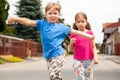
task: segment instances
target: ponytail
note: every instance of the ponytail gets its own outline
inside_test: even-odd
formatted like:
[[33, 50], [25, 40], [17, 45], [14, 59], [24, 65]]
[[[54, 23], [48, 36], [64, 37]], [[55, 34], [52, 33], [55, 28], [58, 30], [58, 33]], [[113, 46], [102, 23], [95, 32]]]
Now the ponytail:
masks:
[[86, 29], [91, 30], [91, 25], [90, 27], [89, 21], [86, 26]]
[[77, 26], [76, 26], [74, 22], [73, 27], [73, 29], [78, 30]]

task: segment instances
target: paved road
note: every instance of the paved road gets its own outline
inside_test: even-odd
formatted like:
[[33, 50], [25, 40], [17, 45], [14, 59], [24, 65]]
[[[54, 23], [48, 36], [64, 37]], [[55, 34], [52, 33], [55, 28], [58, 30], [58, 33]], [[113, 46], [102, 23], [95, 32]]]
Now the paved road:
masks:
[[[48, 80], [48, 74], [46, 66], [46, 62], [45, 62], [44, 58], [31, 58], [33, 59], [28, 59], [23, 62], [17, 63], [6, 63], [2, 65], [0, 65], [0, 80]], [[113, 62], [113, 60], [109, 60], [110, 58], [108, 55], [107, 57], [102, 55], [103, 56], [99, 56], [100, 62], [100, 64], [99, 65], [95, 65], [93, 66], [95, 74], [94, 80], [119, 80], [120, 78], [120, 64]], [[75, 76], [74, 75], [72, 65], [72, 58], [73, 57], [70, 56], [66, 57], [66, 63], [62, 72], [63, 79], [66, 80], [75, 80]], [[110, 57], [113, 58], [114, 60], [114, 57]]]
[[99, 55], [99, 63], [100, 61], [99, 65], [94, 65], [93, 69], [94, 67], [94, 80], [120, 80], [120, 56], [116, 56], [106, 55]]
[[[48, 80], [48, 74], [46, 66], [46, 63], [44, 59], [42, 58], [34, 58], [32, 59], [23, 61], [25, 62], [15, 63], [5, 63], [7, 64], [0, 65], [0, 80]], [[72, 65], [71, 61], [71, 57], [67, 57], [66, 59], [66, 63], [64, 67], [64, 70], [62, 71], [63, 75], [62, 75], [64, 79], [68, 79], [71, 78], [71, 80], [75, 80], [75, 78], [72, 67], [71, 65]]]

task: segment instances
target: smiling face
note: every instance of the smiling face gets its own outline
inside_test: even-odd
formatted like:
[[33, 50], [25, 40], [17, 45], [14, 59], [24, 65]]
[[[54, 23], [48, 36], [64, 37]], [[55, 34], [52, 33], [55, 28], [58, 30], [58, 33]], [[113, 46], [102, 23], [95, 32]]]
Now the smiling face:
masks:
[[58, 22], [58, 20], [60, 17], [61, 5], [59, 3], [55, 3], [49, 2], [51, 3], [48, 3], [45, 9], [45, 17], [48, 21], [49, 22], [54, 23]]
[[56, 23], [60, 17], [60, 13], [57, 11], [59, 10], [57, 10], [53, 7], [54, 8], [50, 8], [46, 13], [45, 16], [48, 21], [52, 23]]

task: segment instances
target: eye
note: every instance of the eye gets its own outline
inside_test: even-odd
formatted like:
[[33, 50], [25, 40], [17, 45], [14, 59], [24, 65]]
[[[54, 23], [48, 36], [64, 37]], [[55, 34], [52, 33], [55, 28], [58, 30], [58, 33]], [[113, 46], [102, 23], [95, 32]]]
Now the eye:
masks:
[[54, 15], [57, 15], [59, 13], [55, 12]]
[[77, 21], [77, 23], [80, 23], [80, 21]]
[[81, 21], [81, 23], [84, 23], [86, 21]]
[[52, 13], [47, 13], [50, 15], [52, 15]]

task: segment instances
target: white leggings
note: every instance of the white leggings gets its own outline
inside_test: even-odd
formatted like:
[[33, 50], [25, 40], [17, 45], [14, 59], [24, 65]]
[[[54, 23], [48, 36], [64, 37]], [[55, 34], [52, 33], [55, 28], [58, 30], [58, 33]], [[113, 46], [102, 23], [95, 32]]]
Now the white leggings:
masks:
[[60, 56], [47, 60], [49, 73], [49, 79], [52, 80], [62, 80], [61, 73], [62, 68], [63, 70], [63, 65], [65, 61], [64, 55], [63, 55], [61, 56]]

